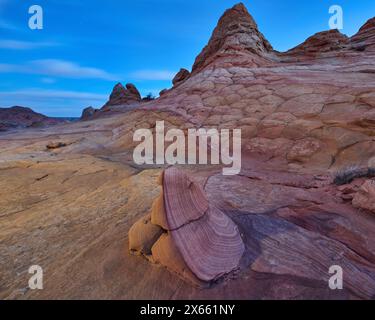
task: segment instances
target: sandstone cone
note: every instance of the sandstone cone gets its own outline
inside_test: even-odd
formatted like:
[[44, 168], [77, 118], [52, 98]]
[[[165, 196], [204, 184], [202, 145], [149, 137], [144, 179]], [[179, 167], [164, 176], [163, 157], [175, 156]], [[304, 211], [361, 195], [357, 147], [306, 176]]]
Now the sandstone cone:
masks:
[[104, 107], [120, 105], [126, 105], [136, 103], [141, 101], [141, 96], [135, 85], [131, 84], [126, 84], [125, 88], [121, 83], [117, 83], [114, 87], [109, 100]]
[[[194, 285], [202, 286], [216, 280], [238, 268], [240, 260], [245, 249], [237, 227], [224, 213], [209, 204], [204, 192], [198, 184], [189, 179], [187, 175], [181, 171], [173, 167], [166, 170], [158, 182], [163, 184], [163, 192], [154, 202], [151, 215], [133, 226], [129, 234], [131, 241], [130, 249], [142, 254], [148, 254], [151, 245], [152, 260], [163, 265], [169, 270], [176, 273]], [[150, 227], [145, 221], [151, 221], [155, 229]], [[164, 234], [159, 233], [160, 227], [164, 229]], [[137, 238], [137, 233], [142, 234]]]
[[214, 31], [208, 44], [196, 58], [193, 68], [193, 73], [199, 71], [212, 62], [222, 54], [239, 54], [237, 53], [261, 56], [265, 56], [272, 50], [272, 46], [259, 31], [256, 23], [243, 4], [239, 3], [232, 8], [227, 10], [220, 19], [217, 26]]

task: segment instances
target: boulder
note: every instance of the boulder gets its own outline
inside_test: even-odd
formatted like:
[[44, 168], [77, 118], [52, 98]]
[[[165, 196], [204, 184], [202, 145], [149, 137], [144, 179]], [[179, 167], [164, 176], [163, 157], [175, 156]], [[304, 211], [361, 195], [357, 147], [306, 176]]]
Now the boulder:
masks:
[[375, 180], [367, 180], [362, 186], [358, 192], [355, 195], [352, 202], [354, 207], [363, 209], [368, 210], [374, 213], [375, 213]]
[[173, 79], [172, 82], [174, 86], [175, 86], [183, 82], [190, 76], [190, 72], [187, 70], [183, 68], [180, 69], [180, 70]]
[[[198, 184], [190, 179], [186, 174], [178, 169], [171, 167], [165, 171], [161, 177], [163, 188], [163, 192], [155, 201], [152, 208], [152, 214], [134, 225], [129, 232], [129, 241], [131, 238], [130, 250], [149, 255], [150, 244], [154, 244], [151, 249], [152, 256], [150, 260], [161, 264], [187, 281], [196, 286], [204, 287], [237, 269], [245, 249], [238, 229], [231, 219], [214, 206], [210, 206], [204, 192]], [[140, 250], [144, 243], [147, 243], [147, 250]], [[133, 241], [138, 238], [142, 240]]]
[[129, 232], [129, 248], [131, 253], [139, 255], [143, 254], [144, 255], [150, 255], [152, 247], [162, 234], [163, 230], [159, 227], [151, 223], [151, 215], [147, 215], [146, 217], [142, 218], [133, 225]]
[[98, 110], [90, 106], [90, 107], [85, 108], [82, 112], [81, 118], [80, 119], [84, 121], [91, 119]]

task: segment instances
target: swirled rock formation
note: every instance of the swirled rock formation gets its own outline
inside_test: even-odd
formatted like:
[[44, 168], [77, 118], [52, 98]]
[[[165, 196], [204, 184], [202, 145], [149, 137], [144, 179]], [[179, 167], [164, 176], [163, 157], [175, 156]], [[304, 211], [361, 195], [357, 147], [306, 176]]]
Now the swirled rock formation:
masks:
[[[237, 269], [244, 251], [244, 245], [236, 225], [220, 210], [209, 204], [203, 191], [199, 185], [188, 178], [185, 173], [175, 168], [169, 168], [161, 176], [163, 191], [153, 205], [151, 217], [139, 221], [132, 227], [129, 233], [129, 242], [130, 250], [148, 256], [152, 253], [150, 260], [161, 264], [196, 285], [201, 285], [212, 282]], [[161, 229], [164, 233], [160, 234]]]

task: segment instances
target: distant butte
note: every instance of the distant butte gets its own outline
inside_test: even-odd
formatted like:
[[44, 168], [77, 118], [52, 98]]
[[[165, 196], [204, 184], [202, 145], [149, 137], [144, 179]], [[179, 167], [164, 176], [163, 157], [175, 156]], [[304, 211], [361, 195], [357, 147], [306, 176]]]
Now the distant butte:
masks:
[[0, 108], [0, 131], [7, 131], [13, 129], [32, 128], [43, 127], [65, 122], [63, 119], [51, 118], [36, 112], [29, 108], [19, 106], [15, 106], [10, 108]]

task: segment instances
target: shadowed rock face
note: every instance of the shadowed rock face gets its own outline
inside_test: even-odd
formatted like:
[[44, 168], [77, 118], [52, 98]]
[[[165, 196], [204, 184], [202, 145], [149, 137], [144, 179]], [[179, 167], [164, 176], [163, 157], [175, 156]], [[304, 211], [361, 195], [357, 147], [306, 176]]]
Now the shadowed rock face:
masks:
[[[375, 122], [375, 37], [373, 19], [369, 20], [355, 36], [348, 38], [334, 31], [320, 33], [286, 53], [275, 52], [267, 43], [244, 7], [239, 4], [225, 13], [207, 46], [198, 57], [191, 75], [177, 86], [167, 91], [158, 99], [143, 105], [116, 106], [117, 114], [109, 117], [52, 128], [2, 135], [0, 139], [0, 271], [0, 298], [201, 299], [372, 299], [375, 295], [375, 216], [373, 212], [373, 176], [359, 177], [341, 187], [333, 184], [332, 172], [352, 164], [369, 171], [374, 164], [375, 152], [374, 128]], [[191, 127], [242, 128], [242, 170], [238, 176], [223, 177], [218, 166], [182, 166], [178, 169], [188, 177], [172, 174], [160, 184], [159, 177], [164, 168], [157, 166], [136, 166], [132, 160], [134, 130], [141, 128], [154, 130], [156, 121], [165, 121], [166, 130], [176, 127], [185, 130]], [[33, 291], [26, 289], [30, 264], [42, 264], [45, 274], [45, 290]], [[329, 290], [329, 268], [340, 264], [344, 273], [344, 290]], [[145, 258], [128, 254], [129, 246]], [[223, 236], [227, 239], [222, 247], [215, 245]], [[65, 147], [49, 149], [50, 143], [57, 143]], [[232, 250], [215, 252], [231, 243]], [[238, 232], [245, 247], [242, 253]], [[196, 184], [183, 184], [190, 179]], [[228, 261], [229, 252], [234, 258]]]

